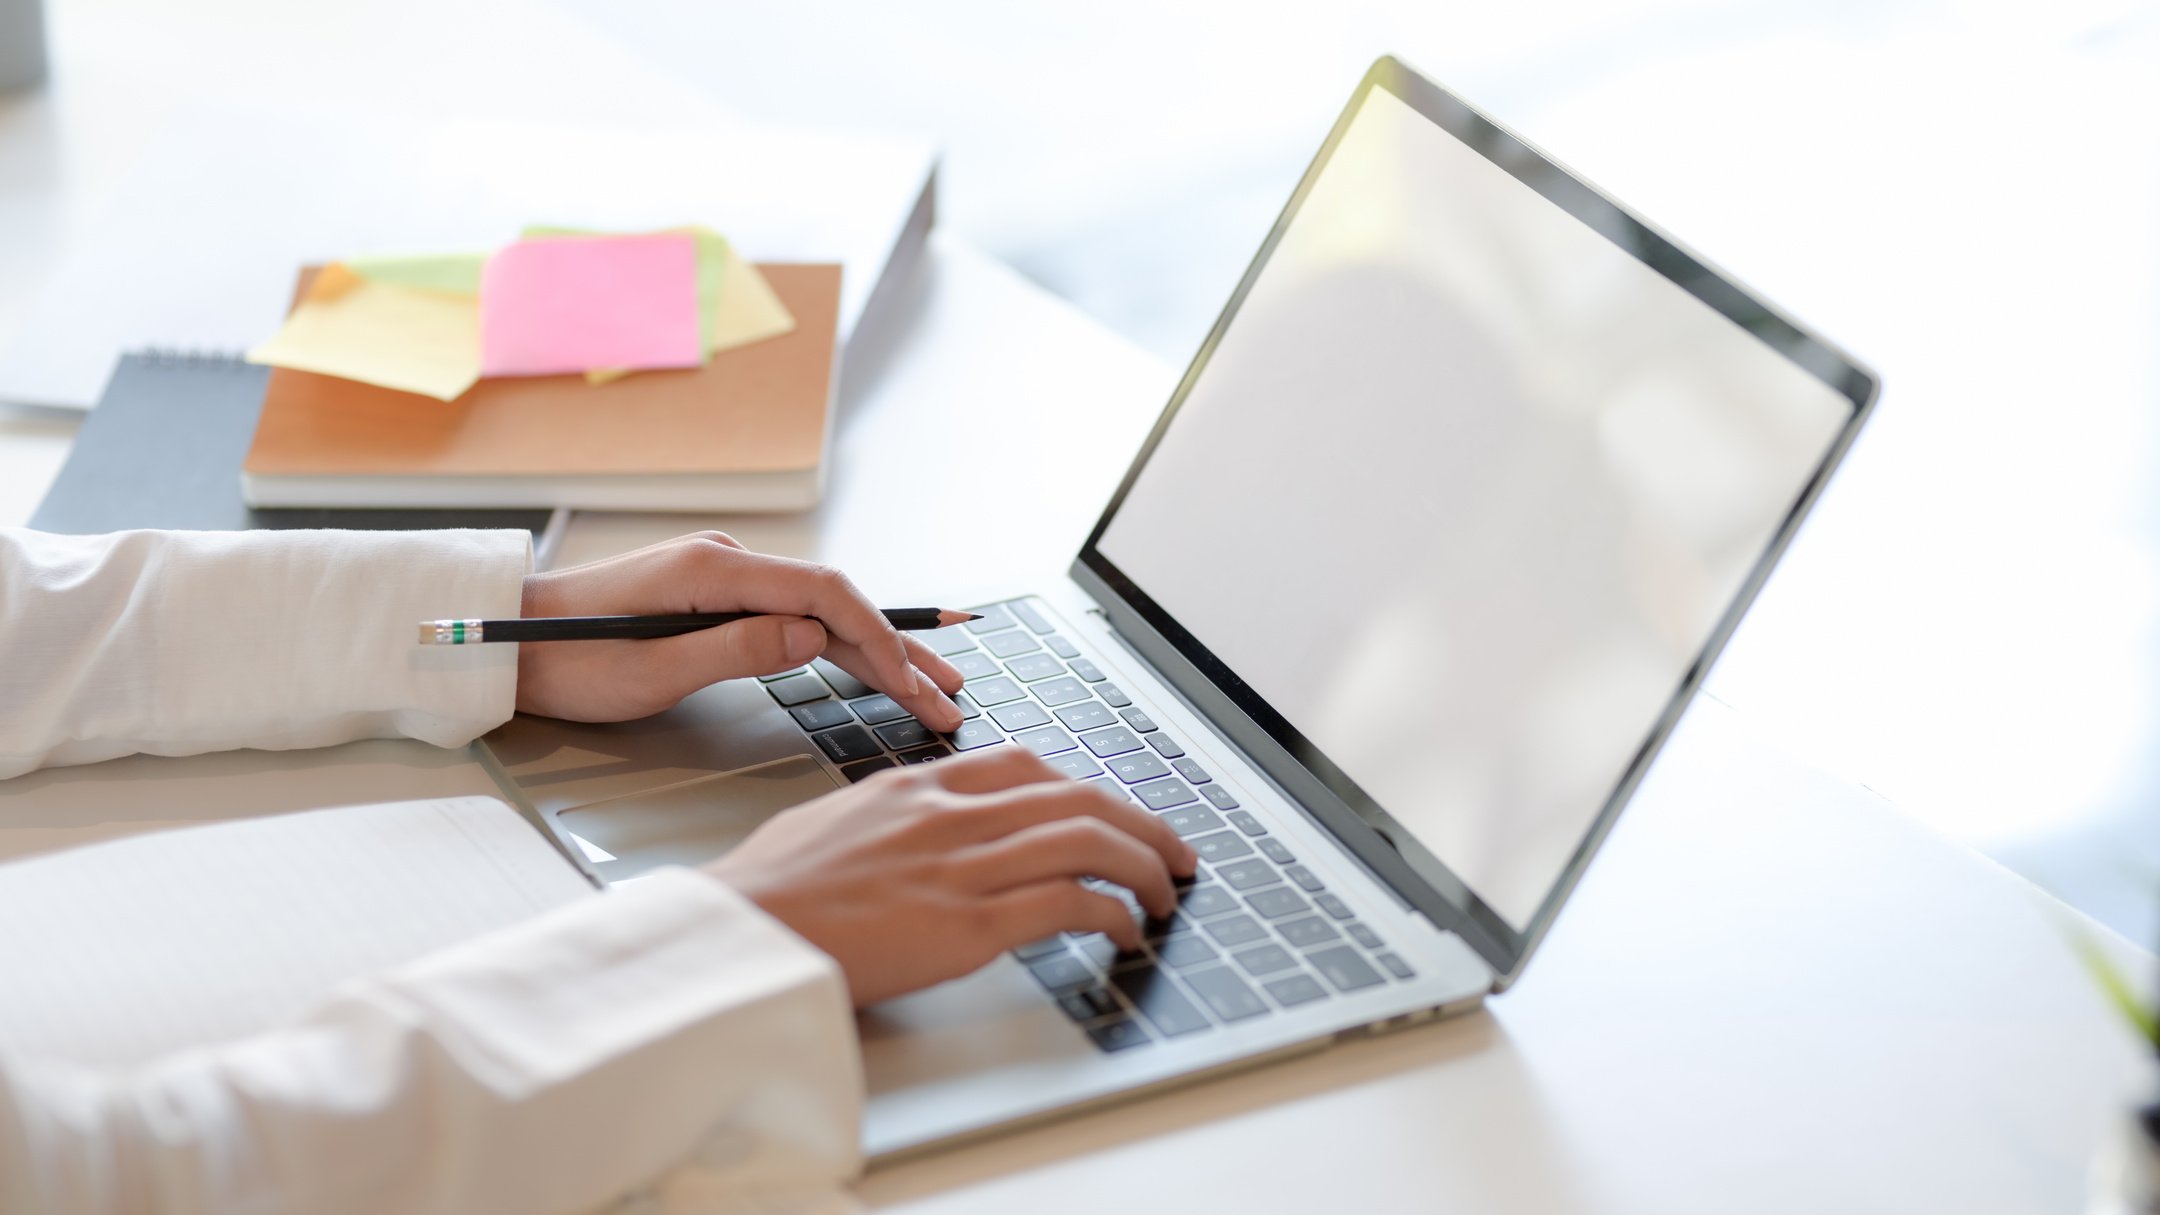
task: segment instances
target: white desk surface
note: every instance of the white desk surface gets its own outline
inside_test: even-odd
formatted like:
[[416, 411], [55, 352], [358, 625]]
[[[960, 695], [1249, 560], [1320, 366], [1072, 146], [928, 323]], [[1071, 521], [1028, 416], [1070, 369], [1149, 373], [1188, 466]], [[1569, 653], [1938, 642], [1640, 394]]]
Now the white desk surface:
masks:
[[[1727, 708], [1698, 703], [1521, 985], [1483, 1012], [875, 1172], [862, 1187], [871, 1206], [937, 1215], [1107, 1209], [1572, 1212], [2068, 1211], [2076, 1208], [2088, 1153], [2151, 1070], [2069, 957], [2059, 910], [2015, 876], [1910, 824], [1892, 809], [1756, 740]], [[878, 597], [1008, 593], [1060, 571], [1169, 389], [1171, 373], [983, 256], [941, 239], [892, 326], [867, 336], [844, 386], [833, 493], [811, 516], [717, 520], [750, 544], [842, 562]], [[0, 782], [0, 856], [180, 822], [386, 798], [491, 790], [465, 754], [381, 741], [316, 752], [125, 760]], [[599, 554], [713, 520], [627, 516], [584, 519], [569, 538], [566, 558]], [[995, 569], [970, 556], [979, 541], [1002, 555]], [[1001, 463], [997, 451], [1046, 453]]]

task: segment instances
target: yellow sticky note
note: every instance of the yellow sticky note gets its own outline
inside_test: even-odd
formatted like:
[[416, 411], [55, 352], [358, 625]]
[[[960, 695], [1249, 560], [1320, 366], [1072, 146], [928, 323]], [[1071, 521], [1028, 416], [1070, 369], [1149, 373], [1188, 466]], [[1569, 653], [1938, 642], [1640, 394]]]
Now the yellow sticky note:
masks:
[[278, 334], [248, 352], [248, 362], [325, 374], [450, 401], [458, 397], [478, 380], [482, 363], [478, 298], [414, 289], [368, 279], [334, 262], [322, 272]]
[[729, 242], [722, 241], [724, 251], [719, 276], [722, 286], [717, 300], [708, 342], [708, 353], [731, 349], [791, 332], [795, 326], [794, 318], [756, 267], [739, 256]]
[[[732, 349], [793, 331], [795, 319], [754, 265], [742, 259], [724, 237], [703, 226], [690, 225], [668, 231], [690, 233], [697, 238], [699, 254], [698, 287], [702, 336], [707, 357], [716, 352]], [[549, 226], [529, 226], [521, 233], [527, 240], [555, 236], [595, 236], [591, 230]], [[584, 375], [589, 384], [605, 384], [631, 374], [626, 368], [589, 369]]]

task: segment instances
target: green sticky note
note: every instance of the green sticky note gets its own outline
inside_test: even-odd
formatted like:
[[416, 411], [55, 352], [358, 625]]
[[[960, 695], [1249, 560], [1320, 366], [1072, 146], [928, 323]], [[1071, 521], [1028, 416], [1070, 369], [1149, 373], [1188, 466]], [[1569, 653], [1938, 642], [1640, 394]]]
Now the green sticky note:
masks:
[[488, 255], [478, 253], [371, 257], [347, 259], [344, 263], [357, 277], [373, 282], [412, 289], [476, 297], [480, 294], [482, 274]]

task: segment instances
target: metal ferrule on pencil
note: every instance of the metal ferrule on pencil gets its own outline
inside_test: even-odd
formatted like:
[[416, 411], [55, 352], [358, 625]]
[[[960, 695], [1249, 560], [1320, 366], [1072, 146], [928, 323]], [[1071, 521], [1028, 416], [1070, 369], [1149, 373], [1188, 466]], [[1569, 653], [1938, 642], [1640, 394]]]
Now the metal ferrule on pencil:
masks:
[[456, 645], [480, 643], [485, 640], [484, 621], [476, 619], [458, 620], [447, 619], [422, 622], [419, 626], [419, 643], [425, 645]]

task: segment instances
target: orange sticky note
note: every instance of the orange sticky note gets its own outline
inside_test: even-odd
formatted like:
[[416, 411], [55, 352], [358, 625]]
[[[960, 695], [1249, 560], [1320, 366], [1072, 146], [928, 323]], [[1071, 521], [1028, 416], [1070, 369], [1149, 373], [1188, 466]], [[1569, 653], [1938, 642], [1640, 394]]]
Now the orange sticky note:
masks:
[[595, 368], [691, 368], [705, 361], [699, 307], [697, 241], [690, 234], [666, 233], [635, 236], [523, 240], [506, 247], [488, 260], [481, 286], [482, 375], [500, 376], [568, 374]]

